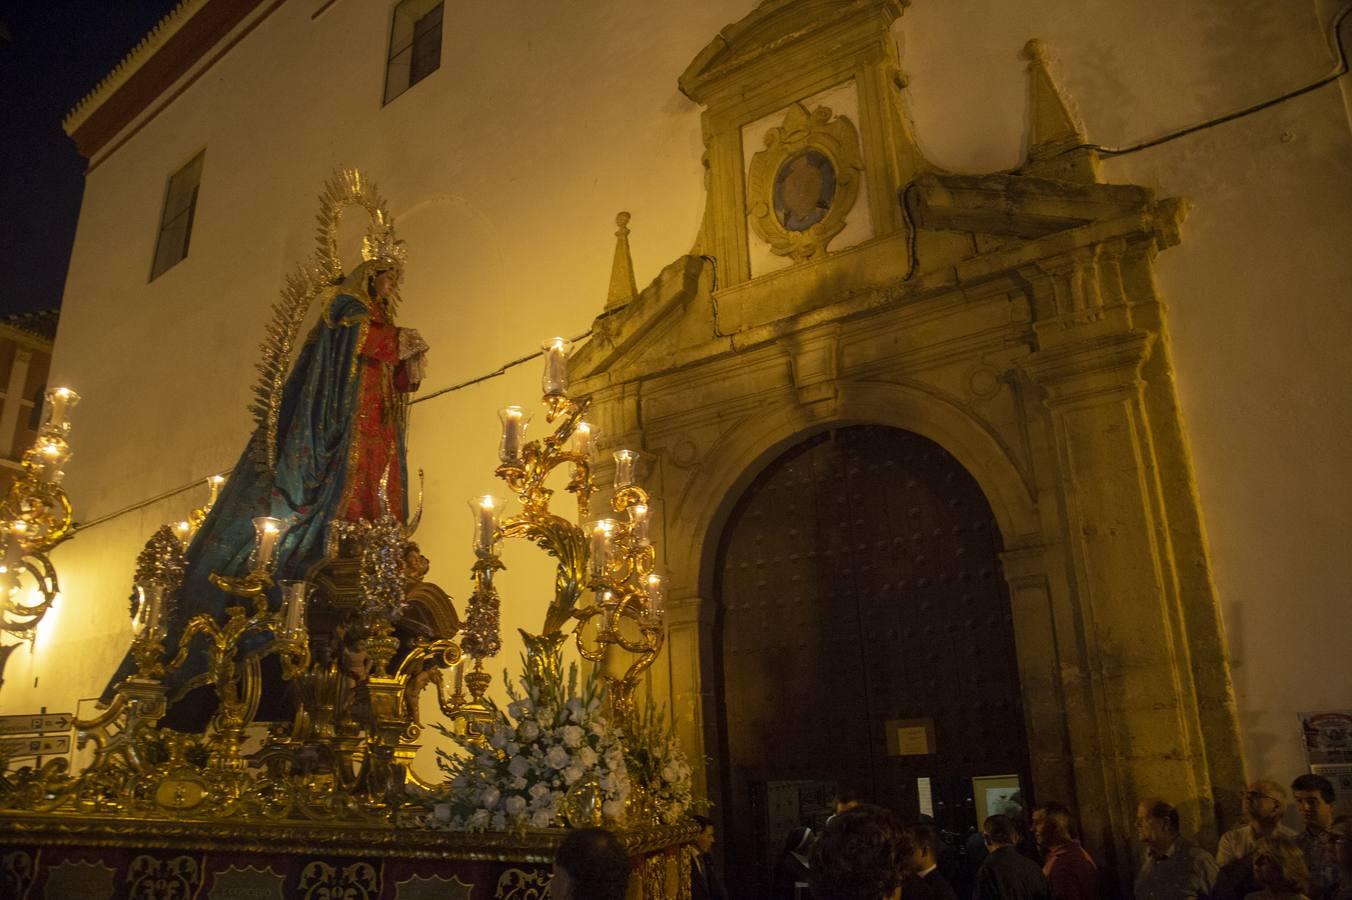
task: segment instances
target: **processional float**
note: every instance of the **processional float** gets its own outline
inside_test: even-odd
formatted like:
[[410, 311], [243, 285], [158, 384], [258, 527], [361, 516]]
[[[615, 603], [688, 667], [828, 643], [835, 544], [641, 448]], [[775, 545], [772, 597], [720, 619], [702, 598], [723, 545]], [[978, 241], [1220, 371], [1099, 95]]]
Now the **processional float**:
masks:
[[[253, 516], [253, 546], [242, 572], [210, 571], [209, 582], [231, 598], [221, 614], [192, 611], [190, 549], [200, 530], [219, 518], [223, 477], [207, 479], [207, 503], [153, 533], [136, 559], [131, 600], [133, 672], [115, 685], [105, 709], [75, 723], [80, 746], [93, 749], [90, 764], [73, 773], [62, 758], [0, 774], [0, 834], [8, 843], [38, 847], [51, 840], [149, 851], [155, 866], [126, 862], [126, 880], [165, 875], [165, 854], [189, 846], [230, 854], [289, 853], [266, 868], [299, 895], [344, 884], [359, 896], [396, 896], [362, 869], [296, 861], [317, 851], [350, 858], [373, 852], [408, 861], [410, 878], [469, 887], [463, 876], [497, 881], [479, 896], [531, 896], [549, 880], [542, 867], [566, 826], [604, 824], [620, 830], [638, 860], [646, 897], [680, 896], [688, 883], [688, 859], [674, 850], [689, 838], [690, 771], [662, 717], [636, 700], [637, 687], [663, 646], [665, 595], [650, 534], [649, 496], [635, 478], [636, 453], [618, 450], [606, 515], [594, 519], [596, 430], [585, 419], [589, 401], [567, 393], [568, 341], [556, 337], [544, 345], [543, 408], [549, 434], [527, 441], [528, 413], [518, 406], [503, 409], [497, 476], [517, 502], [516, 512], [490, 493], [474, 499], [472, 588], [463, 623], [444, 589], [425, 579], [430, 563], [412, 539], [422, 508], [405, 523], [390, 510], [383, 473], [378, 517], [333, 520], [321, 555], [299, 578], [279, 578], [275, 561], [292, 522], [273, 516]], [[358, 205], [370, 216], [363, 258], [401, 253], [385, 203], [361, 173], [345, 169], [330, 180], [321, 199], [319, 251], [291, 277], [273, 313], [260, 371], [253, 450], [264, 469], [276, 460], [278, 424], [295, 338], [315, 297], [330, 297], [344, 274], [337, 260], [337, 225], [344, 209]], [[1, 598], [6, 632], [31, 627], [52, 603], [58, 587], [48, 552], [73, 532], [71, 506], [60, 486], [60, 465], [69, 455], [65, 411], [79, 398], [64, 389], [50, 394], [48, 419], [1, 514], [9, 532], [4, 577], [36, 581], [35, 602], [17, 603], [18, 586]], [[553, 591], [539, 633], [521, 632], [526, 646], [522, 687], [505, 710], [488, 698], [487, 662], [501, 650], [498, 585], [503, 540], [532, 542], [557, 560]], [[217, 704], [206, 726], [195, 730], [170, 727], [171, 682], [190, 658], [206, 660], [197, 681]], [[428, 724], [451, 736], [462, 752], [441, 754], [446, 781], [422, 779], [410, 766]], [[582, 687], [562, 670], [562, 648], [570, 636], [593, 671]], [[282, 691], [288, 715], [259, 722], [266, 695]], [[442, 721], [422, 723], [418, 699], [431, 685]], [[575, 516], [554, 512], [552, 483], [575, 496]], [[426, 861], [439, 857], [469, 866], [449, 880]], [[223, 884], [203, 857], [195, 884]], [[30, 862], [28, 886], [51, 879]], [[23, 886], [24, 865], [11, 872], [0, 872]]]

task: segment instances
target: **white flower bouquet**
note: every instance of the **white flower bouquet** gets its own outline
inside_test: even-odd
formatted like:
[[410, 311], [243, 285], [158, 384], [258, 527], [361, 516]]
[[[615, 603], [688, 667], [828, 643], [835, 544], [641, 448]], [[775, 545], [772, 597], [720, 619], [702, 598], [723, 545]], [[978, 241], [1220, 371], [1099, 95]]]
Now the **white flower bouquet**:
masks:
[[649, 697], [646, 704], [624, 727], [624, 743], [627, 768], [633, 783], [639, 787], [649, 814], [661, 824], [674, 824], [684, 819], [692, 804], [692, 774], [690, 765], [676, 738], [674, 726], [663, 711], [659, 710]]
[[[472, 831], [516, 831], [564, 826], [564, 799], [570, 788], [586, 780], [598, 785], [603, 816], [618, 821], [625, 815], [630, 785], [621, 733], [605, 718], [599, 681], [593, 673], [579, 688], [577, 664], [569, 666], [566, 684], [533, 673], [527, 664], [518, 690], [504, 671], [510, 702], [504, 711], [490, 701], [493, 718], [486, 731], [486, 745], [476, 746], [465, 737], [436, 726], [467, 752], [462, 755], [438, 750], [438, 765], [450, 778], [445, 788], [422, 800], [434, 810], [427, 823], [434, 827]], [[552, 671], [560, 671], [557, 658]]]

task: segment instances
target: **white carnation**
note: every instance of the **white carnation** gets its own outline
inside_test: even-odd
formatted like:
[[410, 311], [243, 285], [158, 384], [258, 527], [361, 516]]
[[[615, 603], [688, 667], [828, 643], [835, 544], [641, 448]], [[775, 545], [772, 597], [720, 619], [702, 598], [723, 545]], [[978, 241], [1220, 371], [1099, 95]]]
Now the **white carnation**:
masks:
[[507, 814], [511, 816], [517, 816], [524, 812], [527, 806], [527, 802], [524, 797], [517, 795], [511, 795], [506, 800], [504, 804], [504, 808]]
[[565, 745], [570, 748], [575, 748], [580, 746], [585, 736], [584, 730], [576, 725], [567, 725], [562, 730], [562, 738]]
[[549, 766], [556, 770], [561, 770], [570, 764], [570, 757], [565, 748], [556, 745], [550, 748], [546, 756], [546, 761]]

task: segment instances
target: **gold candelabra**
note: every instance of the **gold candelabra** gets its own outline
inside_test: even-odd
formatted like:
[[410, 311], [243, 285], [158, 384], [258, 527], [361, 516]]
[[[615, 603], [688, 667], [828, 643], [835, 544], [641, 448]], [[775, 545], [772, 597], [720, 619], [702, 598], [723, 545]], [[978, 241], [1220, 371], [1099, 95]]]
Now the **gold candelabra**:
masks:
[[[61, 467], [71, 458], [67, 413], [81, 399], [74, 391], [63, 387], [46, 391], [44, 414], [35, 443], [24, 453], [20, 473], [0, 507], [0, 525], [4, 530], [4, 557], [0, 567], [0, 633], [32, 641], [38, 625], [54, 605], [59, 594], [59, 581], [47, 553], [72, 535], [74, 524], [73, 508], [61, 484], [64, 474]], [[0, 685], [5, 662], [17, 644], [0, 645]], [[33, 586], [25, 595], [24, 586], [31, 580]]]
[[[530, 418], [520, 406], [500, 410], [502, 426], [497, 475], [519, 500], [520, 513], [502, 519], [502, 501], [488, 494], [470, 502], [475, 517], [473, 583], [463, 645], [480, 675], [482, 660], [499, 649], [498, 598], [493, 575], [504, 568], [497, 549], [504, 538], [520, 538], [532, 542], [558, 560], [553, 594], [539, 635], [520, 630], [527, 648], [528, 666], [552, 666], [570, 620], [580, 655], [600, 666], [615, 713], [625, 718], [633, 711], [633, 695], [640, 678], [660, 652], [664, 637], [665, 594], [662, 578], [654, 571], [655, 551], [649, 536], [651, 517], [648, 493], [636, 483], [637, 453], [624, 448], [614, 453], [614, 489], [609, 502], [614, 516], [590, 521], [592, 496], [598, 491], [592, 472], [596, 431], [584, 418], [590, 401], [568, 396], [566, 364], [571, 344], [560, 337], [544, 343], [543, 403], [553, 432], [538, 440], [525, 441]], [[570, 467], [566, 490], [576, 496], [576, 523], [550, 510], [554, 491], [545, 484], [560, 466]]]

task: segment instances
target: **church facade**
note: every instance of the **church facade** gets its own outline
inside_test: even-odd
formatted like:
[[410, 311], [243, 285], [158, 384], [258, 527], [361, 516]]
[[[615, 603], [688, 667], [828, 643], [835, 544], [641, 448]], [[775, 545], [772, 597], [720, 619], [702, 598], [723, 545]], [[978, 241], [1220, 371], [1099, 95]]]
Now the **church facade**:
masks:
[[[61, 705], [97, 695], [127, 647], [121, 588], [144, 537], [194, 503], [183, 487], [232, 463], [243, 441], [254, 346], [287, 266], [305, 252], [313, 194], [335, 165], [358, 165], [380, 180], [411, 253], [401, 322], [419, 327], [431, 346], [433, 396], [413, 406], [409, 467], [427, 469], [424, 548], [441, 583], [455, 585], [471, 559], [464, 499], [492, 485], [496, 408], [538, 393], [531, 363], [481, 381], [552, 334], [588, 335], [572, 361], [576, 392], [591, 395], [602, 447], [638, 450], [672, 598], [667, 644], [648, 685], [667, 705], [736, 852], [756, 856], [788, 787], [847, 781], [907, 812], [992, 811], [974, 779], [1076, 808], [1088, 842], [1121, 870], [1131, 870], [1134, 806], [1146, 795], [1172, 798], [1205, 841], [1232, 822], [1247, 777], [1289, 778], [1306, 768], [1297, 713], [1352, 707], [1352, 686], [1338, 661], [1352, 634], [1345, 614], [1352, 478], [1336, 462], [1352, 427], [1345, 368], [1352, 153], [1339, 15], [1330, 3], [1295, 7], [1098, 3], [1070, 24], [1067, 4], [1046, 0], [1002, 7], [888, 0], [707, 1], [674, 9], [595, 3], [584, 12], [444, 4], [187, 0], [67, 121], [91, 166], [51, 377], [82, 392], [68, 481], [87, 531], [57, 555], [66, 598], [21, 670], [11, 659], [4, 706]], [[535, 615], [550, 567], [522, 556], [504, 578], [504, 634]]]

